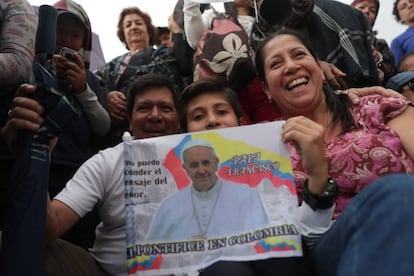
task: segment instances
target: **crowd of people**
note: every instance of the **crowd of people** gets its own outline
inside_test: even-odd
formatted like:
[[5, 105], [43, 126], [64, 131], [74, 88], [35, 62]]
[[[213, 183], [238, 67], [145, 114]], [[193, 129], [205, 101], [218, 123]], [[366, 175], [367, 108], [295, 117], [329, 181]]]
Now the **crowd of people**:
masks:
[[[79, 115], [51, 144], [46, 213], [47, 256], [45, 269], [48, 275], [127, 275], [124, 183], [122, 134], [127, 130], [137, 139], [230, 127], [284, 119], [281, 137], [268, 137], [288, 143], [298, 197], [305, 256], [251, 261], [219, 261], [196, 272], [200, 275], [362, 275], [413, 275], [414, 269], [409, 256], [413, 247], [414, 211], [410, 208], [414, 192], [414, 133], [409, 126], [414, 124], [414, 33], [414, 0], [395, 0], [393, 13], [398, 21], [408, 26], [407, 30], [392, 41], [389, 48], [386, 40], [378, 39], [373, 28], [380, 6], [379, 0], [355, 0], [349, 5], [330, 0], [308, 0], [262, 1], [236, 0], [225, 4], [225, 13], [233, 16], [247, 34], [254, 52], [251, 56], [256, 73], [247, 85], [235, 86], [226, 79], [194, 77], [193, 56], [205, 31], [210, 28], [217, 12], [208, 5], [189, 0], [179, 0], [167, 21], [168, 28], [154, 27], [151, 17], [137, 7], [125, 7], [119, 15], [116, 35], [125, 46], [126, 53], [102, 65], [94, 72], [89, 71], [92, 37], [90, 20], [82, 6], [72, 0], [60, 0], [52, 6], [58, 11], [55, 52], [49, 66], [58, 86], [54, 88], [67, 97]], [[0, 1], [0, 91], [0, 165], [0, 232], [8, 216], [14, 215], [8, 203], [17, 196], [10, 191], [16, 143], [22, 130], [36, 133], [43, 128], [48, 114], [45, 106], [34, 98], [40, 84], [33, 84], [30, 74], [35, 55], [37, 16], [26, 0]], [[200, 195], [221, 187], [231, 193], [233, 183], [225, 183], [216, 176], [218, 159], [210, 143], [199, 142], [187, 147], [183, 165], [194, 185], [172, 199], [161, 209], [152, 229], [154, 241], [166, 236], [162, 228], [183, 224], [183, 219], [170, 216], [171, 206], [180, 204], [183, 193], [196, 189]], [[204, 161], [208, 161], [212, 186], [198, 188], [192, 174], [198, 169], [189, 166], [190, 159], [201, 167]], [[251, 203], [258, 198], [248, 190], [245, 197], [217, 204], [216, 209], [242, 208], [243, 201], [249, 201], [249, 206], [262, 206]], [[187, 229], [176, 228], [176, 236], [197, 234]], [[74, 55], [68, 56], [62, 53], [69, 47]], [[223, 212], [221, 224], [230, 224]], [[271, 10], [277, 10], [278, 18], [273, 18]], [[237, 60], [238, 51], [230, 59]]]

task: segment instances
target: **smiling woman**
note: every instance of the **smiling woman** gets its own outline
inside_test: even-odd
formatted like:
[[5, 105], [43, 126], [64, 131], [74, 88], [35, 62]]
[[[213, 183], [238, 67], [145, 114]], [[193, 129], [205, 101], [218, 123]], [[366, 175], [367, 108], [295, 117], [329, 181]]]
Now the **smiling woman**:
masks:
[[[396, 173], [412, 174], [414, 170], [414, 136], [406, 126], [414, 124], [414, 108], [407, 99], [399, 97], [384, 97], [380, 95], [361, 96], [360, 103], [351, 107], [347, 98], [342, 95], [336, 95], [328, 84], [323, 84], [323, 75], [309, 43], [299, 33], [286, 29], [266, 38], [259, 47], [255, 57], [259, 77], [263, 80], [265, 93], [284, 111], [286, 121], [282, 129], [282, 141], [289, 144], [298, 196], [309, 204], [309, 194], [317, 197], [319, 202], [329, 190], [321, 185], [331, 178], [335, 179], [339, 187], [339, 193], [336, 203], [334, 216], [337, 220], [332, 228], [324, 233], [312, 252], [316, 268], [316, 275], [349, 275], [353, 273], [363, 275], [370, 262], [377, 268], [380, 259], [372, 260], [372, 255], [364, 245], [364, 254], [360, 254], [357, 261], [353, 258], [359, 244], [376, 239], [380, 242], [387, 238], [383, 236], [371, 237], [372, 231], [362, 231], [354, 236], [354, 232], [345, 230], [355, 222], [355, 217], [359, 216], [361, 220], [354, 229], [369, 227], [382, 219], [372, 219], [372, 214], [380, 209], [366, 203], [364, 196], [374, 198], [376, 202], [384, 204], [384, 199], [392, 194], [387, 192], [382, 200], [375, 194], [379, 191], [372, 182], [384, 175]], [[347, 243], [357, 236], [363, 242]], [[321, 188], [310, 191], [308, 184]], [[392, 189], [398, 190], [398, 185], [387, 185]], [[375, 273], [375, 275], [389, 275], [389, 273]]]
[[[410, 173], [414, 172], [414, 143], [409, 139], [410, 135], [405, 126], [410, 122], [414, 123], [414, 109], [406, 99], [374, 95], [363, 97], [358, 105], [351, 107], [348, 98], [335, 94], [329, 84], [324, 84], [322, 71], [308, 42], [298, 33], [287, 28], [264, 40], [257, 52], [256, 61], [259, 76], [263, 82], [266, 95], [275, 101], [287, 119], [282, 136], [282, 141], [291, 143], [291, 153], [297, 187], [300, 192], [306, 179], [322, 183], [330, 176], [338, 181], [340, 192], [335, 214], [337, 218], [352, 198], [349, 194], [356, 194], [373, 180], [385, 174], [399, 172]], [[402, 166], [390, 166], [386, 160], [394, 160]], [[372, 156], [377, 156], [381, 148], [381, 164]], [[363, 174], [358, 168], [363, 163]], [[389, 147], [394, 140], [396, 147]], [[380, 121], [372, 118], [382, 118]]]

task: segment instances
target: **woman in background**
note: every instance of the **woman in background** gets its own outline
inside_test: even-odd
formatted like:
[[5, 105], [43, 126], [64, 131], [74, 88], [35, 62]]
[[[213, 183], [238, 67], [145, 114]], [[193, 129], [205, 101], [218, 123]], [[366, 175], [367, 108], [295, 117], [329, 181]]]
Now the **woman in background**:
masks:
[[106, 106], [111, 118], [112, 126], [110, 133], [103, 142], [102, 148], [113, 146], [122, 141], [121, 137], [124, 131], [128, 130], [128, 124], [126, 112], [126, 105], [128, 88], [135, 76], [150, 73], [155, 73], [166, 74], [173, 79], [178, 92], [181, 88], [181, 80], [176, 68], [171, 49], [165, 46], [161, 46], [156, 49], [153, 46], [157, 40], [157, 29], [152, 23], [151, 17], [137, 7], [129, 7], [123, 9], [120, 14], [117, 27], [117, 35], [120, 40], [125, 46], [128, 52], [115, 58], [98, 69], [96, 73], [102, 84], [106, 89]]

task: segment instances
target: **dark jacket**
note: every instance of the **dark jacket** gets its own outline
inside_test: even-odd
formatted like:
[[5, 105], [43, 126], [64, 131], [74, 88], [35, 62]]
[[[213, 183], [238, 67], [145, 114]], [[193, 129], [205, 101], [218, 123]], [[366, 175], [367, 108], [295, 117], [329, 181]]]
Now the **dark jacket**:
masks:
[[[378, 84], [378, 77], [376, 65], [372, 53], [372, 31], [367, 19], [364, 14], [348, 5], [336, 1], [328, 0], [315, 0], [312, 10], [312, 0], [299, 0], [294, 2], [306, 2], [306, 5], [302, 3], [306, 8], [306, 12], [302, 13], [295, 12], [287, 19], [284, 24], [290, 25], [288, 27], [296, 29], [308, 38], [320, 59], [336, 66], [347, 74], [345, 80], [348, 87], [359, 87]], [[279, 25], [267, 26], [263, 24], [267, 29], [267, 32], [274, 32], [285, 25]], [[268, 5], [276, 9], [277, 5]], [[268, 11], [264, 14], [273, 14]]]
[[[151, 73], [166, 75], [172, 80], [177, 94], [181, 92], [183, 88], [183, 80], [179, 70], [175, 57], [170, 49], [165, 46], [162, 46], [156, 49], [152, 47], [148, 47], [140, 50], [132, 56], [127, 64], [123, 62], [128, 54], [129, 53], [119, 56], [97, 69], [96, 74], [105, 90], [105, 94], [115, 90], [123, 92], [127, 96], [129, 86], [136, 76]], [[121, 142], [122, 134], [129, 129], [129, 125], [126, 119], [120, 123], [112, 121], [111, 130], [109, 134], [102, 140], [102, 147], [108, 147], [113, 146]], [[118, 76], [121, 66], [125, 66], [125, 69], [120, 77]]]

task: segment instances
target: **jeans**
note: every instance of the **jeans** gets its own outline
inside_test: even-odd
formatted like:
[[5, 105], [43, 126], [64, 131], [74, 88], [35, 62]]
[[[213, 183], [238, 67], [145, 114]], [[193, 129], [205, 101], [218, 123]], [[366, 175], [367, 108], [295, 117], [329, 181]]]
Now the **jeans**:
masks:
[[47, 245], [46, 260], [46, 276], [79, 276], [83, 275], [92, 276], [110, 276], [110, 274], [103, 270], [98, 263], [89, 252], [82, 248], [63, 240], [58, 239], [54, 241], [50, 241]]
[[378, 276], [387, 275], [414, 275], [414, 263], [413, 259], [414, 253], [414, 175], [395, 174], [383, 177], [375, 181], [357, 195], [346, 208], [339, 218], [328, 231], [324, 234], [311, 253], [317, 274], [321, 276], [345, 275], [349, 276], [374, 275]]

